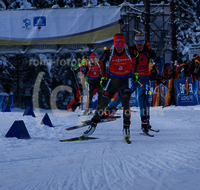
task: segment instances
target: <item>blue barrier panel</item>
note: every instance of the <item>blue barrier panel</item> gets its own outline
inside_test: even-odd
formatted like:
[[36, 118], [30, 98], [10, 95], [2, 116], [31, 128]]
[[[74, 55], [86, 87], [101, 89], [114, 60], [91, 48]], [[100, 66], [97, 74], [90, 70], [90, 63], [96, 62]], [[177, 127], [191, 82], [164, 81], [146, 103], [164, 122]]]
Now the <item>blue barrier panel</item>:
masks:
[[98, 105], [98, 92], [95, 94], [94, 95], [92, 100], [93, 110], [97, 110], [96, 109]]
[[136, 89], [131, 95], [130, 102], [130, 107], [138, 107], [138, 99], [137, 94], [138, 94]]
[[188, 77], [189, 89], [189, 94], [186, 94], [186, 89], [185, 80], [187, 79], [183, 78], [180, 78], [175, 80], [176, 97], [176, 105], [179, 106], [185, 106], [196, 105], [198, 104], [197, 87], [197, 82], [192, 82], [191, 77]]
[[10, 108], [7, 104], [5, 105], [4, 105], [1, 111], [4, 112], [11, 112]]

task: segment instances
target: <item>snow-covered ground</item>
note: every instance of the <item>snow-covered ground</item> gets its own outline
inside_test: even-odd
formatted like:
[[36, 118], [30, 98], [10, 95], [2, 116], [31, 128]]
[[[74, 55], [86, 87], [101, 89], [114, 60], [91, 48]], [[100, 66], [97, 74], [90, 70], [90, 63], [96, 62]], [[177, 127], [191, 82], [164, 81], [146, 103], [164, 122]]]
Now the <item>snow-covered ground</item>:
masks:
[[[78, 123], [86, 118], [77, 116], [78, 112], [65, 115], [66, 112], [55, 112], [43, 110], [34, 110], [37, 117], [27, 116], [23, 116], [24, 110], [14, 108], [11, 112], [0, 112], [0, 190], [106, 190], [200, 190], [200, 105], [197, 106], [179, 107], [167, 107], [163, 109], [160, 107], [151, 108], [151, 123], [154, 129], [160, 129], [160, 133], [155, 133], [153, 138], [140, 135], [140, 118], [137, 111], [132, 113], [131, 136], [132, 143], [128, 144], [123, 141], [122, 128], [122, 118], [112, 122], [99, 124], [96, 130], [92, 136], [100, 138], [96, 140], [69, 142], [59, 142], [59, 139], [63, 139], [81, 135], [86, 128], [83, 128], [71, 131], [66, 131], [65, 128]], [[16, 120], [23, 120], [28, 131], [31, 137], [29, 140], [5, 137], [7, 132]], [[39, 124], [47, 112], [54, 126], [53, 128]]]

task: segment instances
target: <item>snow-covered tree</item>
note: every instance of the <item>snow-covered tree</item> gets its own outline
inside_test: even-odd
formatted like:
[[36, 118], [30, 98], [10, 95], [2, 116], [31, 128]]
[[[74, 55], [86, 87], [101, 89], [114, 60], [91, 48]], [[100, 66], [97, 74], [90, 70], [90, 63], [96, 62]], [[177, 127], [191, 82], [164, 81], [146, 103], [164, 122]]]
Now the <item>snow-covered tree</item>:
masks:
[[176, 18], [176, 22], [177, 28], [176, 33], [177, 31], [177, 40], [178, 50], [177, 48], [178, 55], [178, 59], [182, 58], [184, 60], [182, 61], [187, 61], [189, 59], [188, 50], [188, 46], [189, 44], [200, 43], [200, 30], [199, 25], [200, 27], [199, 13], [197, 10], [199, 9], [198, 4], [199, 0], [180, 0], [175, 2], [176, 8], [176, 13], [175, 11]]
[[4, 2], [3, 2], [0, 0], [0, 12], [2, 10], [6, 10], [6, 6], [5, 6]]

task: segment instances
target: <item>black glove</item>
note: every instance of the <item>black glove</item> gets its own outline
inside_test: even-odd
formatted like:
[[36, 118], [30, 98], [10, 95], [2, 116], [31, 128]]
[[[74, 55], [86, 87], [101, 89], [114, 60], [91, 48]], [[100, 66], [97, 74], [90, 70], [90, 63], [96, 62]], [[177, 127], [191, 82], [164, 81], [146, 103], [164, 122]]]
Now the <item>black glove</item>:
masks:
[[160, 75], [158, 75], [156, 79], [157, 86], [158, 84], [159, 86], [162, 82], [163, 85], [166, 85], [166, 82], [164, 78]]
[[79, 84], [79, 88], [81, 95], [83, 93], [83, 89], [82, 85]]
[[81, 67], [81, 72], [84, 74], [88, 73], [87, 72], [87, 68], [85, 67]]
[[100, 84], [103, 88], [106, 87], [108, 79], [106, 77], [102, 77], [100, 83]]

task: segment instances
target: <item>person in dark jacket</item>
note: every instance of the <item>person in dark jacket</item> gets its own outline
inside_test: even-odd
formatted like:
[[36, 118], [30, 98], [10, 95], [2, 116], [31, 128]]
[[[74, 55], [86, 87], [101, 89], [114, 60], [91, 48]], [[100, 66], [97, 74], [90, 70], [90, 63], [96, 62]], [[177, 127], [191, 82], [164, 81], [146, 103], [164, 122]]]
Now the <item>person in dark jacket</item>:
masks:
[[83, 91], [82, 85], [80, 81], [78, 79], [77, 75], [78, 71], [73, 69], [75, 68], [73, 67], [71, 68], [72, 72], [72, 77], [73, 75], [72, 82], [73, 86], [72, 87], [72, 91], [74, 96], [70, 103], [68, 104], [67, 109], [69, 111], [75, 111], [77, 107], [81, 105], [81, 95]]
[[156, 66], [153, 66], [151, 70], [150, 79], [150, 81], [156, 81], [156, 80], [158, 76], [158, 74]]
[[200, 81], [200, 59], [196, 59], [195, 62], [195, 68], [193, 74], [192, 72], [193, 80], [196, 79]]

